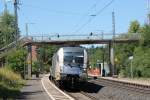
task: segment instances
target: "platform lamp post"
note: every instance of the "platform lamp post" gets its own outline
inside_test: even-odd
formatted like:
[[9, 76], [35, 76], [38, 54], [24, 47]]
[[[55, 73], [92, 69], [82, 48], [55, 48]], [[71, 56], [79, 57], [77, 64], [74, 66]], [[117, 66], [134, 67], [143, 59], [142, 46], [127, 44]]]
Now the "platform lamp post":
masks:
[[131, 60], [130, 69], [130, 73], [132, 79], [133, 77], [133, 65], [132, 67], [133, 63], [133, 56], [131, 56], [130, 55], [129, 60]]

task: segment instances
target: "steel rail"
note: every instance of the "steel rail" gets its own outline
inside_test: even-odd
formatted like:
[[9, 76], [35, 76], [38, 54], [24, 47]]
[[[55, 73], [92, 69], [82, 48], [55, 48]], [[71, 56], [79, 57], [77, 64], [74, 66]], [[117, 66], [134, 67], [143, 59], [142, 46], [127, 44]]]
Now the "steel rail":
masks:
[[102, 79], [92, 81], [98, 84], [107, 85], [112, 87], [124, 89], [132, 91], [138, 93], [146, 94], [150, 94], [150, 87], [149, 86], [147, 87], [143, 85], [135, 84], [127, 82], [123, 82], [115, 81], [104, 79], [100, 78]]

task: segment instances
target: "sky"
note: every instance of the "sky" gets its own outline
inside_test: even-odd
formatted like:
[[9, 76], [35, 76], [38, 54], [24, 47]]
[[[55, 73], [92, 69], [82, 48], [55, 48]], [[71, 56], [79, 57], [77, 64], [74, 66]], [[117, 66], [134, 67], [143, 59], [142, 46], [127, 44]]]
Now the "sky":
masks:
[[[115, 13], [116, 33], [124, 33], [128, 31], [128, 29], [130, 22], [134, 20], [138, 20], [141, 24], [145, 23], [147, 19], [147, 0], [20, 0], [18, 12], [19, 23], [19, 27], [21, 32], [21, 36], [26, 34], [25, 27], [25, 23], [28, 23], [29, 31], [29, 35], [40, 35], [45, 34], [43, 35], [60, 34], [89, 34], [90, 32], [101, 33], [102, 31], [105, 33], [112, 33], [112, 14], [113, 10]], [[13, 1], [9, 0], [7, 3], [8, 10], [12, 13], [13, 13]], [[0, 13], [2, 13], [4, 9], [4, 0], [0, 0]]]

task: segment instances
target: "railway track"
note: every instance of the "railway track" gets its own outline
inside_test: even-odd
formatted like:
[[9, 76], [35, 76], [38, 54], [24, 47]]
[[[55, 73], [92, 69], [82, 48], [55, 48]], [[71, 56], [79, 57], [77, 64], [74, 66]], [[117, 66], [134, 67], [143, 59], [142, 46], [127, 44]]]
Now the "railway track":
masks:
[[82, 91], [81, 90], [81, 94], [82, 94], [92, 99], [93, 100], [99, 100], [99, 99], [86, 93]]
[[[87, 93], [83, 91], [82, 90], [81, 88], [79, 89], [80, 88], [74, 89], [63, 87], [59, 88], [59, 84], [58, 86], [56, 82], [53, 82], [53, 84], [54, 84], [61, 90], [73, 98], [75, 99], [73, 100], [99, 100], [99, 99], [91, 95], [90, 95]], [[89, 88], [87, 87], [82, 87], [85, 88]]]
[[76, 100], [99, 100], [99, 99], [91, 95], [89, 95], [89, 94], [82, 91], [78, 92], [69, 92], [64, 90], [65, 94], [66, 93]]
[[[133, 98], [138, 98], [137, 100], [142, 100], [140, 99], [139, 98], [149, 98], [150, 96], [150, 88], [148, 87], [135, 84], [124, 82], [120, 82], [111, 80], [103, 79], [99, 78], [101, 79], [91, 80], [88, 81], [86, 85], [80, 86], [80, 90], [74, 91], [73, 89], [73, 91], [69, 89], [65, 90], [67, 89], [62, 88], [60, 89], [64, 92], [74, 99], [74, 100], [124, 100], [125, 99], [121, 99], [120, 98], [119, 97], [120, 94], [123, 96], [121, 98], [122, 98], [126, 95], [127, 96], [129, 96], [125, 94], [131, 94], [130, 97], [128, 98], [132, 98], [131, 95], [133, 95]], [[109, 94], [110, 93], [109, 90], [109, 89], [114, 89], [118, 91], [123, 91], [118, 95], [114, 95], [113, 91], [111, 90], [110, 91], [112, 91], [112, 94]], [[99, 88], [98, 91], [94, 92], [96, 90], [92, 90], [95, 88]], [[145, 97], [139, 97], [141, 96], [143, 95]], [[141, 99], [144, 100], [148, 100], [146, 99]], [[107, 90], [109, 93], [107, 94]], [[134, 97], [137, 96], [138, 96], [138, 97]], [[129, 97], [124, 97], [127, 98]], [[102, 92], [101, 90], [102, 88]], [[117, 99], [115, 98], [119, 98]], [[105, 88], [106, 87], [108, 88]]]
[[90, 81], [96, 83], [96, 84], [100, 84], [106, 86], [106, 85], [109, 86], [117, 88], [125, 89], [129, 91], [132, 91], [138, 93], [146, 94], [150, 94], [150, 86], [136, 84], [134, 83], [125, 82], [119, 81], [110, 80], [101, 78], [96, 80]]
[[[76, 91], [70, 89], [60, 88], [59, 89], [64, 92], [75, 100], [124, 100], [126, 97], [126, 100], [134, 98], [134, 99], [141, 100], [149, 100], [150, 94], [150, 88], [146, 86], [144, 86], [137, 84], [129, 83], [125, 82], [115, 81], [107, 79], [99, 78], [101, 79], [92, 80], [88, 80], [90, 81], [83, 85], [76, 89], [80, 89]], [[121, 91], [119, 92], [114, 92], [116, 91]], [[142, 96], [144, 97], [141, 97]]]
[[[93, 97], [95, 96], [90, 95], [87, 93], [79, 89], [67, 89], [66, 91], [66, 88], [61, 88], [62, 91], [69, 95], [76, 100], [98, 100], [100, 99]], [[68, 90], [69, 90], [69, 91], [68, 92]]]
[[91, 99], [91, 97], [81, 93], [82, 92], [75, 92], [77, 93], [71, 92], [66, 92], [65, 90], [65, 94], [66, 93], [76, 100], [93, 100], [95, 99]]

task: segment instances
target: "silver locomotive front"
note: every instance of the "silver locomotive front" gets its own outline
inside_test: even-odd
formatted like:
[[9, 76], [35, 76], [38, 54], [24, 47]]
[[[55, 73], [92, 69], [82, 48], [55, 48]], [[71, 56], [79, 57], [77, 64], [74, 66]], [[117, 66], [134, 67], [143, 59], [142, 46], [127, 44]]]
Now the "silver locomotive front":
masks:
[[63, 66], [61, 66], [61, 72], [60, 70], [61, 74], [60, 72], [61, 75], [60, 75], [63, 80], [67, 80], [71, 78], [71, 79], [73, 78], [78, 79], [82, 81], [85, 81], [87, 77], [86, 64], [87, 66], [86, 62], [87, 64], [87, 57], [86, 57], [87, 55], [85, 49], [80, 47], [65, 47], [67, 48], [63, 48]]

